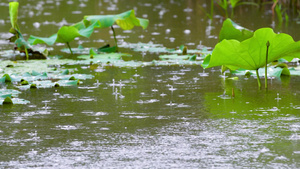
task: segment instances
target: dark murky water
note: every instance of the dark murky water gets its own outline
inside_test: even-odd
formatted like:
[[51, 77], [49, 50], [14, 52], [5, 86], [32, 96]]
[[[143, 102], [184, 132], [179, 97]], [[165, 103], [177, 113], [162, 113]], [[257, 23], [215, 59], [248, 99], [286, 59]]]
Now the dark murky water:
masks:
[[[29, 100], [30, 104], [24, 105], [2, 106], [0, 114], [0, 168], [153, 168], [300, 168], [300, 98], [299, 77], [293, 76], [287, 79], [270, 79], [269, 91], [257, 90], [256, 79], [240, 77], [237, 81], [223, 79], [218, 68], [204, 70], [199, 66], [166, 66], [127, 68], [116, 68], [118, 67], [92, 69], [88, 67], [77, 66], [78, 72], [95, 75], [94, 79], [86, 80], [79, 87], [68, 87], [22, 91], [20, 97]], [[134, 43], [140, 42], [162, 44], [167, 47], [175, 48], [184, 43], [191, 49], [206, 47], [211, 48], [215, 46], [222, 22], [221, 11], [216, 11], [216, 16], [212, 22], [206, 18], [200, 6], [209, 5], [208, 1], [141, 1], [129, 0], [99, 1], [77, 0], [72, 1], [50, 0], [44, 1], [22, 0], [20, 4], [19, 17], [22, 32], [28, 35], [49, 36], [62, 25], [78, 22], [85, 14], [113, 14], [135, 9], [137, 16], [150, 19], [148, 30], [136, 28], [131, 31], [124, 31], [117, 29], [119, 44], [123, 41]], [[251, 6], [241, 10], [237, 9], [235, 21], [250, 29], [274, 25], [274, 29], [291, 34], [295, 40], [299, 40], [297, 21], [291, 21], [289, 27], [276, 28], [268, 11], [259, 11]], [[13, 46], [6, 44], [5, 38], [9, 37], [8, 31], [10, 27], [7, 1], [1, 1], [0, 6], [0, 23], [1, 49], [9, 49]], [[106, 30], [100, 30], [89, 39], [80, 39], [70, 45], [99, 46], [113, 42], [112, 33]], [[150, 61], [159, 56], [154, 53], [147, 53], [143, 56], [139, 53], [135, 53], [132, 59], [137, 60]], [[232, 88], [235, 88], [235, 98], [223, 97], [224, 90], [230, 96]], [[54, 46], [58, 55], [63, 46]], [[126, 52], [134, 53], [127, 49], [120, 49]], [[65, 57], [72, 58], [65, 53]]]

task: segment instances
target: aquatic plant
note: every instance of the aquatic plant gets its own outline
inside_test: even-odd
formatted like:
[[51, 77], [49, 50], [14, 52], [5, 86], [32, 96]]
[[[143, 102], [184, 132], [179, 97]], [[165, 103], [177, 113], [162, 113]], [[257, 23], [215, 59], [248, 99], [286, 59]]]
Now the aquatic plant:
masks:
[[19, 51], [25, 51], [27, 61], [29, 59], [28, 50], [26, 50], [30, 48], [30, 47], [26, 41], [24, 39], [22, 35], [17, 21], [18, 21], [18, 11], [19, 3], [17, 2], [10, 2], [9, 5], [9, 12], [11, 24], [12, 28], [8, 31], [13, 34], [14, 34], [14, 36], [10, 38], [10, 41], [15, 43], [16, 44]]
[[241, 42], [233, 39], [229, 40], [225, 39], [218, 43], [212, 53], [206, 57], [202, 66], [206, 68], [224, 65], [230, 69], [233, 70], [240, 68], [251, 70], [256, 70], [259, 89], [261, 85], [259, 78], [258, 69], [262, 67], [267, 66], [267, 64], [280, 58], [283, 58], [290, 61], [294, 58], [299, 58], [300, 54], [300, 41], [295, 42], [291, 36], [283, 33], [277, 34], [270, 28], [262, 28], [255, 31], [252, 37]]
[[44, 52], [48, 50], [46, 50], [42, 53], [38, 51], [34, 51], [32, 47], [29, 44], [24, 38], [20, 30], [18, 23], [18, 11], [19, 3], [17, 2], [10, 2], [9, 5], [9, 12], [11, 24], [12, 27], [10, 28], [9, 32], [13, 34], [13, 36], [9, 38], [10, 42], [12, 42], [16, 44], [16, 46], [14, 50], [18, 50], [21, 53], [25, 53], [27, 61], [29, 59], [46, 59], [47, 55], [47, 52]]
[[223, 23], [222, 27], [219, 34], [219, 41], [221, 41], [225, 39], [230, 40], [230, 39], [234, 39], [240, 41], [241, 41], [245, 40], [253, 36], [253, 32], [237, 24], [230, 19], [228, 17]]
[[39, 44], [43, 44], [44, 43], [51, 46], [52, 45], [55, 43], [65, 43], [68, 47], [72, 55], [73, 53], [69, 43], [73, 41], [76, 37], [90, 37], [94, 29], [94, 27], [92, 24], [91, 26], [78, 30], [76, 27], [72, 26], [62, 26], [58, 31], [58, 32], [47, 38], [43, 37], [32, 36], [32, 34], [28, 40], [29, 43], [33, 45]]
[[113, 24], [116, 22], [122, 29], [127, 30], [131, 29], [135, 26], [140, 26], [145, 29], [148, 25], [149, 21], [146, 19], [136, 18], [134, 13], [134, 9], [129, 11], [115, 15], [89, 15], [85, 16], [83, 20], [73, 25], [69, 26], [62, 26], [58, 31], [58, 32], [47, 38], [43, 37], [31, 36], [28, 40], [29, 43], [33, 45], [38, 44], [42, 44], [44, 43], [48, 45], [52, 45], [58, 42], [62, 43], [66, 43], [72, 55], [73, 53], [69, 43], [77, 37], [86, 37], [86, 38], [90, 37], [94, 30], [94, 28], [106, 28], [110, 26], [113, 31], [114, 39], [117, 47], [104, 47], [97, 50], [103, 52], [113, 52], [118, 51], [117, 42], [114, 27], [113, 29]]
[[88, 27], [91, 26], [95, 28], [106, 28], [110, 27], [112, 29], [115, 43], [116, 47], [115, 50], [118, 51], [118, 47], [117, 42], [115, 30], [113, 26], [115, 23], [120, 26], [123, 30], [128, 30], [132, 29], [136, 26], [140, 26], [144, 29], [148, 28], [149, 21], [146, 19], [138, 18], [135, 16], [135, 12], [134, 10], [130, 10], [123, 13], [115, 15], [88, 15], [84, 16], [84, 19], [73, 26], [80, 30]]

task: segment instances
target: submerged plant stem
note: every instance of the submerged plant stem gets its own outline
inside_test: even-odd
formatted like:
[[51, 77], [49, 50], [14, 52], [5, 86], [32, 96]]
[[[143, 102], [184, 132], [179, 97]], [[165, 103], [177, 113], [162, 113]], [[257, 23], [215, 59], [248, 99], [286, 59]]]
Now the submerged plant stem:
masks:
[[260, 81], [258, 69], [256, 69], [257, 80], [258, 84], [258, 88], [261, 89], [261, 81]]
[[73, 55], [72, 49], [71, 48], [69, 44], [69, 42], [66, 43], [69, 49], [71, 54]]
[[28, 51], [26, 47], [25, 48], [26, 60], [30, 59], [29, 58]]
[[116, 36], [115, 31], [112, 25], [111, 28], [113, 32], [114, 39], [116, 47], [116, 52], [118, 52], [118, 46]]
[[265, 72], [265, 88], [267, 89], [268, 88], [267, 75], [267, 71], [268, 57], [268, 52], [270, 44], [269, 40], [266, 44], [267, 48], [266, 53], [266, 59]]

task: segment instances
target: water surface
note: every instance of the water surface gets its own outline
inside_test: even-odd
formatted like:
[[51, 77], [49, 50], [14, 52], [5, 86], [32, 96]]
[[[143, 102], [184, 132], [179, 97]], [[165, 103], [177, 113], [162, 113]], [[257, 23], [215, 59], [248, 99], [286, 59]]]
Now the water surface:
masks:
[[[76, 68], [80, 73], [91, 74], [95, 76], [77, 87], [65, 87], [22, 91], [19, 97], [31, 101], [26, 105], [2, 106], [0, 114], [0, 168], [149, 168], [279, 168], [300, 168], [300, 118], [299, 114], [300, 102], [299, 77], [293, 76], [289, 78], [269, 79], [269, 91], [258, 90], [256, 78], [242, 76], [236, 81], [222, 78], [219, 68], [203, 70], [200, 66], [156, 66], [128, 68], [74, 65], [65, 68]], [[119, 43], [127, 42], [134, 43], [140, 42], [162, 44], [166, 47], [175, 48], [185, 43], [190, 49], [212, 49], [217, 42], [218, 33], [224, 18], [221, 10], [216, 8], [216, 15], [211, 22], [200, 7], [209, 6], [209, 1], [140, 1], [130, 0], [99, 1], [77, 0], [71, 1], [50, 0], [44, 1], [22, 0], [20, 4], [19, 21], [26, 38], [31, 34], [39, 36], [49, 36], [57, 31], [61, 25], [76, 23], [86, 14], [113, 14], [135, 9], [136, 15], [150, 20], [150, 26], [145, 30], [138, 28], [126, 32], [116, 27]], [[300, 35], [296, 33], [299, 25], [292, 21], [288, 27], [277, 28], [268, 10], [260, 11], [252, 7], [238, 8], [234, 18], [237, 23], [253, 30], [266, 26], [271, 27], [278, 31], [291, 34], [298, 41]], [[114, 43], [110, 29], [98, 30], [90, 39], [80, 39], [70, 44], [75, 47], [79, 45], [98, 47], [107, 43]], [[7, 0], [0, 3], [0, 22], [1, 50], [11, 49], [13, 45], [5, 43], [10, 25]], [[158, 58], [159, 54], [134, 52], [127, 48], [120, 48], [124, 52], [133, 53], [132, 60], [143, 61], [151, 61]], [[61, 54], [66, 58], [74, 57], [59, 51], [64, 45], [58, 44], [52, 54]], [[235, 98], [231, 97], [232, 87], [235, 91]]]

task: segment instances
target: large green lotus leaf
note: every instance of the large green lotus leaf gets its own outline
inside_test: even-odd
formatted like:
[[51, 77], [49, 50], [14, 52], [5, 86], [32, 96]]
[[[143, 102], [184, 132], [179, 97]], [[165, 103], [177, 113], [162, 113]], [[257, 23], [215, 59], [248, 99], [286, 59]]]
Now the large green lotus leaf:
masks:
[[223, 25], [219, 34], [219, 41], [221, 41], [225, 39], [230, 40], [230, 39], [234, 39], [240, 41], [240, 42], [249, 38], [253, 36], [253, 32], [245, 28], [240, 26], [235, 23], [230, 19], [228, 17], [223, 23]]
[[53, 35], [47, 38], [48, 37], [39, 37], [31, 35], [28, 40], [28, 41], [31, 45], [42, 44], [44, 43], [51, 46], [52, 45], [54, 44], [57, 38], [57, 34], [53, 34]]
[[120, 14], [114, 15], [88, 15], [84, 17], [84, 20], [90, 21], [91, 24], [94, 24], [94, 26], [102, 28], [110, 27], [116, 22], [121, 28], [125, 30], [129, 30], [133, 28], [135, 26], [140, 26], [144, 29], [146, 29], [148, 25], [149, 21], [147, 19], [137, 18], [135, 15], [135, 14], [134, 10], [130, 10], [128, 11]]
[[92, 24], [89, 26], [82, 28], [76, 28], [79, 30], [79, 34], [84, 37], [89, 38], [93, 32], [95, 27], [99, 27], [98, 24], [99, 23], [96, 23]]
[[73, 41], [76, 37], [82, 36], [79, 32], [77, 28], [70, 26], [71, 27], [66, 26], [62, 26], [64, 27], [61, 27], [57, 33], [57, 37], [56, 42], [66, 43], [69, 42]]
[[76, 27], [72, 26], [62, 26], [57, 33], [47, 38], [48, 37], [42, 37], [32, 36], [32, 34], [28, 40], [28, 42], [32, 45], [41, 44], [45, 43], [48, 45], [53, 45], [55, 42], [68, 43], [72, 41], [77, 37], [89, 37], [92, 33], [94, 29], [94, 27], [92, 26], [79, 30]]
[[217, 66], [225, 65], [231, 69], [241, 68], [251, 70], [255, 70], [266, 65], [266, 52], [267, 48], [266, 44], [269, 40], [270, 44], [269, 50], [268, 63], [283, 57], [288, 60], [291, 60], [291, 58], [298, 57], [299, 59], [300, 51], [300, 42], [295, 42], [291, 36], [283, 33], [275, 34], [271, 28], [262, 28], [255, 31], [254, 36], [244, 41], [240, 42], [236, 40], [227, 40], [225, 39], [221, 42], [217, 44], [210, 58], [209, 64], [203, 66], [206, 68]]

